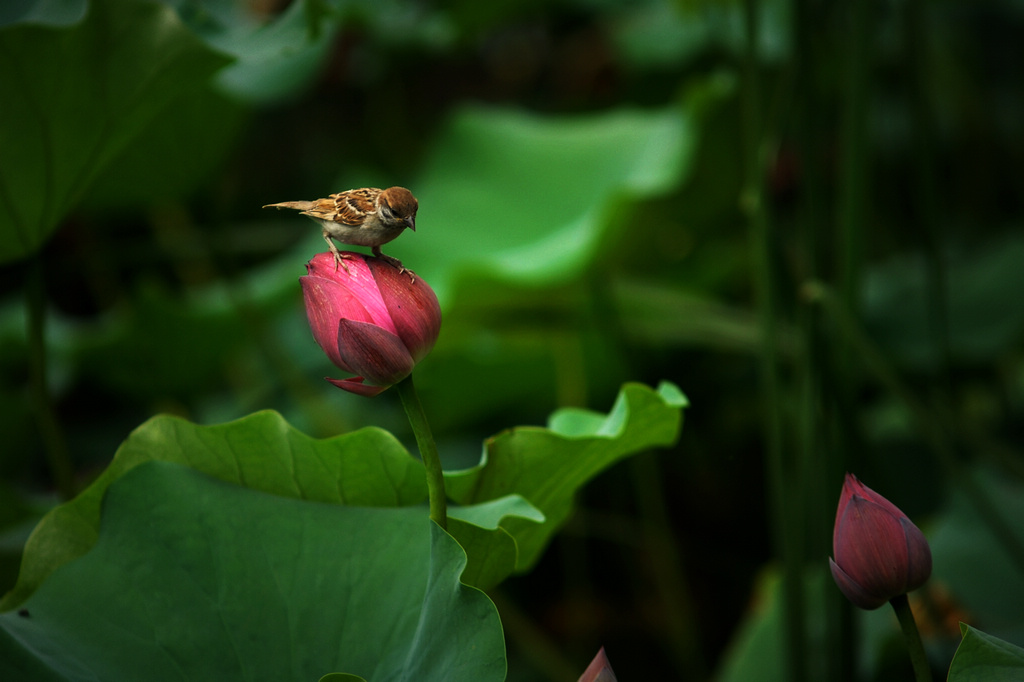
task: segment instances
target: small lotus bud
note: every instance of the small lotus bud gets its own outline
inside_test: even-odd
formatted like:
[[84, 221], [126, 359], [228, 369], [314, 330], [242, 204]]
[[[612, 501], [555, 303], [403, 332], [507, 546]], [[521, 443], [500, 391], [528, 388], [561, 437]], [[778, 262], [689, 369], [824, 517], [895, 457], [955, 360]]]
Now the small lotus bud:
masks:
[[837, 586], [854, 605], [867, 610], [878, 608], [894, 597], [918, 588], [928, 580], [932, 567], [932, 558], [929, 546], [922, 533], [903, 512], [885, 498], [864, 485], [854, 476], [847, 473], [838, 506], [834, 529], [833, 542], [834, 559], [830, 559], [830, 567]]
[[580, 677], [577, 682], [616, 682], [616, 677], [612, 669], [603, 647], [602, 647], [584, 672]]

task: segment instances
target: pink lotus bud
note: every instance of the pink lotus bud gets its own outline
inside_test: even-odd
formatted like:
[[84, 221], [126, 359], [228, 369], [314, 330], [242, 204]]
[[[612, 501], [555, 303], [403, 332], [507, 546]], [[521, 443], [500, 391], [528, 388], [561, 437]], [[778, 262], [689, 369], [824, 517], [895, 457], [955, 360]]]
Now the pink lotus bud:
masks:
[[327, 378], [334, 385], [359, 395], [374, 396], [409, 375], [415, 365], [430, 352], [440, 331], [441, 314], [436, 295], [421, 277], [405, 272], [380, 259], [346, 251], [342, 267], [337, 267], [332, 253], [319, 253], [307, 265], [307, 275], [300, 278], [309, 322], [315, 340], [336, 366], [357, 376], [342, 380]]
[[612, 669], [603, 647], [602, 647], [577, 682], [616, 682], [616, 677]]
[[918, 588], [928, 580], [932, 567], [932, 558], [929, 546], [922, 533], [903, 512], [886, 499], [864, 485], [852, 474], [847, 473], [838, 506], [834, 529], [833, 544], [834, 560], [830, 558], [830, 568], [837, 586], [854, 605], [867, 610], [878, 608], [894, 597]]

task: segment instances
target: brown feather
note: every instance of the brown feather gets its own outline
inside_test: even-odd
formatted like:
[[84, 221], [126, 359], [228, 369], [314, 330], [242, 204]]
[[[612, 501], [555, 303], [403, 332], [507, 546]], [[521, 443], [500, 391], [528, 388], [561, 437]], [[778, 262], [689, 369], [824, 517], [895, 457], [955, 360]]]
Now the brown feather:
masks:
[[261, 208], [271, 208], [271, 207], [280, 209], [285, 208], [303, 211], [311, 209], [314, 206], [315, 202], [305, 201], [292, 201], [290, 202], [284, 202], [265, 205]]
[[361, 188], [331, 195], [329, 199], [320, 200], [322, 204], [330, 203], [330, 215], [318, 216], [348, 225], [358, 225], [362, 224], [367, 214], [375, 212], [377, 208], [377, 199], [382, 191], [377, 188]]

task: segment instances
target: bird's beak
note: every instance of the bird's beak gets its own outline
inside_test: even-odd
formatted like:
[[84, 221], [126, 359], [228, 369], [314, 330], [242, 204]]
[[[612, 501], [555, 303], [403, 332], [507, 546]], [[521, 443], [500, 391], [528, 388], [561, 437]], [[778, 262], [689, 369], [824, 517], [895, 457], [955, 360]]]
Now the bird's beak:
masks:
[[415, 222], [415, 216], [411, 216], [404, 219], [404, 221], [409, 229], [416, 231]]

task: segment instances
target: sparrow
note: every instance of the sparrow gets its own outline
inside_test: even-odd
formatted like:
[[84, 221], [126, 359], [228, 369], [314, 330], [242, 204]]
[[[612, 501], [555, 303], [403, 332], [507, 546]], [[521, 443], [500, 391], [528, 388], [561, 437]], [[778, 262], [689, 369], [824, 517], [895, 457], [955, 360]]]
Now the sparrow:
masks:
[[322, 233], [335, 260], [335, 270], [339, 264], [348, 271], [342, 260], [347, 257], [338, 251], [333, 239], [346, 244], [372, 247], [373, 254], [397, 268], [402, 272], [411, 272], [404, 267], [400, 260], [381, 253], [380, 246], [397, 238], [406, 227], [415, 231], [415, 219], [419, 202], [407, 188], [395, 186], [386, 189], [370, 188], [352, 189], [313, 201], [294, 201], [264, 205], [263, 208], [294, 209], [311, 218], [322, 225]]

